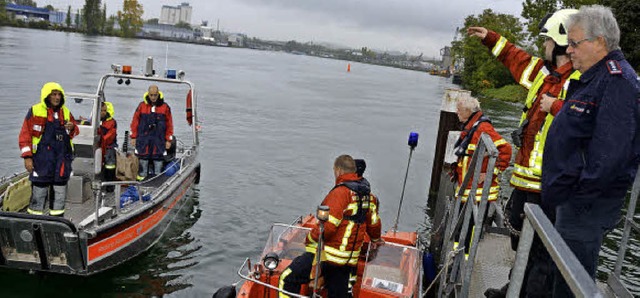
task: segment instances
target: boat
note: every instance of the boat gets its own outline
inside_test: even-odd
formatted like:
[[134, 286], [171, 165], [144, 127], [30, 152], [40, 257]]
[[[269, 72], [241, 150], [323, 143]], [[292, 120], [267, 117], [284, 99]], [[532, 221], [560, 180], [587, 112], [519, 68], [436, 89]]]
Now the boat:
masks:
[[[78, 123], [80, 134], [73, 139], [74, 149], [73, 172], [67, 186], [67, 199], [64, 217], [49, 216], [47, 209], [43, 215], [32, 215], [25, 212], [31, 196], [30, 180], [26, 171], [0, 180], [0, 267], [31, 271], [85, 276], [94, 274], [122, 264], [146, 251], [158, 241], [189, 198], [195, 184], [199, 183], [200, 174], [198, 124], [195, 85], [184, 78], [185, 72], [168, 69], [163, 76], [156, 75], [153, 66], [153, 57], [148, 57], [143, 71], [139, 74], [133, 74], [131, 65], [112, 65], [111, 70], [101, 77], [96, 93], [65, 93], [65, 103], [76, 117], [85, 114]], [[98, 141], [99, 115], [102, 102], [107, 101], [106, 95], [128, 99], [128, 106], [119, 107], [114, 101], [116, 113], [127, 114], [137, 103], [149, 84], [186, 91], [186, 121], [175, 121], [179, 113], [174, 109], [175, 136], [162, 173], [142, 181], [136, 181], [137, 159], [128, 146], [129, 139], [126, 131], [122, 149], [117, 150], [119, 171], [125, 169], [116, 181], [105, 181], [101, 175], [102, 155]], [[128, 127], [128, 123], [120, 123], [121, 128]], [[113, 193], [106, 190], [113, 187]]]
[[[381, 236], [385, 243], [375, 250], [370, 249], [370, 242], [366, 239], [357, 266], [357, 279], [352, 289], [353, 297], [421, 297], [422, 285], [422, 253], [418, 245], [417, 232], [402, 232], [388, 231]], [[304, 217], [300, 217], [290, 224], [276, 223], [272, 225], [266, 244], [258, 260], [251, 263], [250, 258], [246, 258], [237, 273], [244, 281], [237, 293], [237, 297], [255, 298], [270, 297], [278, 297], [278, 292], [283, 292], [278, 287], [280, 275], [287, 267], [294, 258], [305, 252], [305, 240], [310, 230], [319, 223], [315, 216], [310, 214]], [[301, 288], [301, 294], [284, 292], [284, 294], [293, 297], [313, 297], [313, 288], [310, 284]]]
[[[382, 245], [372, 248], [370, 240], [366, 234], [356, 268], [356, 277], [350, 290], [353, 297], [422, 297], [423, 267], [423, 257], [428, 258], [418, 238], [418, 231], [397, 231], [397, 228], [407, 176], [406, 174], [395, 223], [392, 228], [380, 237], [385, 241]], [[318, 225], [322, 234], [324, 222], [328, 220], [328, 207], [319, 205], [316, 216], [311, 214], [299, 217], [290, 224], [276, 223], [272, 225], [266, 244], [257, 260], [246, 259], [236, 273], [244, 281], [237, 291], [238, 283], [219, 289], [213, 297], [236, 297], [251, 298], [278, 297], [280, 293], [293, 297], [327, 297], [326, 289], [322, 286], [321, 278], [312, 280], [308, 285], [302, 285], [300, 293], [291, 293], [278, 288], [280, 276], [294, 259], [305, 252], [305, 241], [309, 232]], [[413, 132], [409, 136], [410, 153], [407, 174], [413, 150], [417, 147], [418, 134]], [[316, 256], [322, 254], [322, 239], [320, 239]]]

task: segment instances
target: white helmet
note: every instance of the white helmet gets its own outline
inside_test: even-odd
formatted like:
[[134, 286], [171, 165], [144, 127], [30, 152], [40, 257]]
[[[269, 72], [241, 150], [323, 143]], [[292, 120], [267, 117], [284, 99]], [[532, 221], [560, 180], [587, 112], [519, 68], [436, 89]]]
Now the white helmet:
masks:
[[566, 23], [570, 15], [571, 16], [579, 11], [575, 9], [561, 9], [552, 14], [549, 14], [543, 18], [539, 25], [540, 31], [540, 36], [546, 36], [554, 40], [557, 45], [564, 47], [568, 46], [568, 37], [567, 39], [568, 28], [566, 27]]

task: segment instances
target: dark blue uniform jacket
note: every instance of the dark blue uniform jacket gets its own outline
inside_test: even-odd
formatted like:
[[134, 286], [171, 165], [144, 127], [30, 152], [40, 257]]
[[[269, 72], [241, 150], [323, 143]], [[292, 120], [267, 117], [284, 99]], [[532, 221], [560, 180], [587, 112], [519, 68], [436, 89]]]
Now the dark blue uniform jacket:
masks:
[[582, 74], [579, 80], [571, 80], [563, 106], [550, 127], [544, 151], [542, 178], [542, 199], [544, 208], [549, 210], [567, 201], [582, 202], [586, 203], [599, 198], [623, 198], [634, 179], [640, 159], [640, 119], [639, 108], [640, 86], [636, 73], [625, 59], [621, 51], [615, 50]]

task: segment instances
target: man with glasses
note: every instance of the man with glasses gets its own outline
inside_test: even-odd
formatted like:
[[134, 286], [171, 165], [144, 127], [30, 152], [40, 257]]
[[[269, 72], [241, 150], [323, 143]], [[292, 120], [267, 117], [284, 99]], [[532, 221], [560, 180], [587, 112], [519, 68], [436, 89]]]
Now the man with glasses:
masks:
[[[173, 125], [171, 111], [170, 107], [165, 103], [163, 94], [156, 85], [151, 85], [143, 96], [143, 100], [138, 106], [133, 116], [131, 124], [131, 144], [135, 149], [135, 153], [139, 160], [139, 166], [137, 178], [138, 182], [144, 180], [150, 172], [154, 175], [161, 173], [165, 155], [167, 149], [171, 148], [171, 141], [173, 137]], [[152, 162], [153, 170], [149, 172], [149, 162]]]
[[[626, 60], [619, 47], [620, 31], [611, 9], [598, 5], [580, 7], [579, 12], [568, 18], [568, 53], [575, 69], [582, 73], [580, 77], [570, 80], [565, 103], [551, 125], [545, 148], [542, 177], [542, 205], [546, 213], [556, 213], [555, 227], [561, 236], [593, 279], [597, 269], [598, 255], [605, 233], [615, 227], [619, 219], [627, 190], [634, 180], [640, 158], [640, 112], [639, 103], [640, 87], [636, 73]], [[554, 297], [572, 297], [571, 292], [560, 273], [556, 271], [554, 286]]]
[[[538, 58], [515, 46], [504, 37], [495, 32], [482, 27], [471, 27], [467, 29], [468, 35], [479, 37], [492, 54], [509, 69], [514, 78], [521, 85], [529, 90], [520, 120], [519, 127], [512, 134], [513, 143], [518, 147], [510, 183], [514, 188], [507, 206], [508, 216], [505, 220], [511, 228], [511, 245], [513, 250], [517, 249], [520, 234], [523, 224], [525, 203], [540, 204], [540, 181], [542, 173], [542, 156], [548, 130], [555, 116], [562, 106], [565, 92], [564, 83], [574, 71], [566, 51], [568, 44], [566, 22], [569, 16], [578, 11], [574, 9], [562, 9], [546, 16], [540, 23], [540, 36], [546, 39], [543, 43], [545, 58]], [[552, 265], [549, 261], [549, 256], [540, 240], [536, 237], [532, 246], [522, 291], [529, 296], [546, 297], [550, 295], [552, 280]], [[508, 284], [500, 289], [490, 289], [485, 292], [486, 297], [505, 297]]]

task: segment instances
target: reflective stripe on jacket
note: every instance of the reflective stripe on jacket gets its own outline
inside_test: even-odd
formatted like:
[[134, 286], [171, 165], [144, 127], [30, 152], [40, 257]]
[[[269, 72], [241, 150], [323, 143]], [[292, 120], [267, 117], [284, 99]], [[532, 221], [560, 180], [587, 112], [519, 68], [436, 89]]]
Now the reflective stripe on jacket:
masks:
[[[489, 31], [483, 42], [491, 51], [494, 56], [509, 69], [514, 78], [521, 85], [529, 90], [525, 103], [525, 107], [521, 116], [520, 125], [525, 124], [522, 135], [522, 146], [518, 151], [516, 155], [513, 172], [510, 182], [516, 188], [527, 191], [540, 192], [540, 181], [542, 173], [542, 158], [548, 130], [553, 120], [555, 114], [561, 107], [565, 96], [568, 77], [573, 73], [572, 64], [568, 63], [556, 68], [538, 57], [533, 57], [523, 50], [518, 48], [506, 39], [493, 31]], [[559, 99], [554, 106], [551, 113], [547, 113], [540, 110], [540, 99], [543, 94], [548, 94]]]
[[[337, 185], [325, 198], [322, 204], [330, 208], [330, 214], [329, 219], [325, 224], [323, 259], [336, 265], [345, 265], [356, 266], [360, 253], [361, 246], [365, 239], [365, 233], [371, 240], [378, 240], [381, 235], [381, 222], [378, 213], [378, 200], [369, 190], [367, 195], [360, 197], [362, 203], [358, 204], [358, 196], [354, 190], [340, 184], [351, 181], [356, 182], [364, 180], [353, 173], [338, 176]], [[315, 253], [319, 236], [319, 227], [315, 227], [307, 236], [307, 251]], [[364, 210], [362, 223], [352, 217], [358, 215], [359, 205]], [[368, 190], [368, 181], [366, 186]]]
[[[498, 179], [498, 174], [505, 170], [508, 166], [512, 152], [511, 145], [502, 138], [495, 130], [490, 122], [481, 122], [477, 127], [465, 152], [465, 156], [459, 157], [456, 168], [458, 180], [457, 183], [456, 192], [457, 194], [465, 176], [468, 171], [472, 171], [475, 169], [468, 169], [471, 159], [482, 134], [487, 133], [498, 150], [499, 154], [495, 164], [488, 201], [493, 201], [497, 200], [499, 190]], [[473, 114], [469, 120], [465, 123], [464, 129], [459, 138], [466, 138], [466, 134], [480, 117], [482, 117], [482, 112], [480, 111]], [[482, 189], [485, 183], [480, 183], [477, 188], [475, 197], [477, 202], [481, 201]], [[466, 202], [470, 194], [472, 184], [471, 181], [466, 188], [461, 202]], [[485, 172], [488, 164], [488, 158], [483, 159], [483, 172]]]

